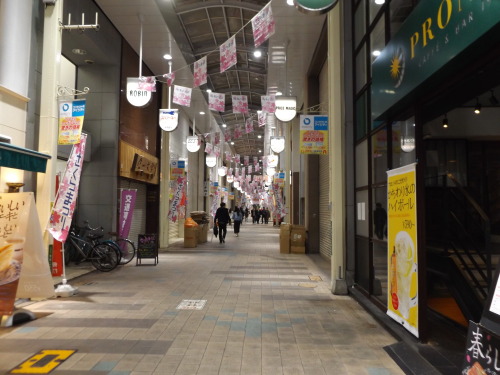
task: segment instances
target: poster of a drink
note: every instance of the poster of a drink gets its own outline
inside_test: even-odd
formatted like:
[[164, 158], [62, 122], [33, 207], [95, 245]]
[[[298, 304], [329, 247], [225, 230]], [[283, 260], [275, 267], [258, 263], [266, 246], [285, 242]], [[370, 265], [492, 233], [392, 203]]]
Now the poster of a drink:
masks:
[[40, 223], [35, 205], [34, 195], [31, 191], [24, 193], [8, 193], [0, 194], [0, 315], [13, 315], [15, 298], [45, 298], [53, 296], [54, 290], [50, 269], [43, 243]]
[[419, 336], [418, 325], [418, 278], [417, 237], [416, 164], [414, 163], [406, 166], [388, 171], [388, 189], [387, 193], [388, 207], [388, 301], [388, 309], [387, 314], [417, 337]]

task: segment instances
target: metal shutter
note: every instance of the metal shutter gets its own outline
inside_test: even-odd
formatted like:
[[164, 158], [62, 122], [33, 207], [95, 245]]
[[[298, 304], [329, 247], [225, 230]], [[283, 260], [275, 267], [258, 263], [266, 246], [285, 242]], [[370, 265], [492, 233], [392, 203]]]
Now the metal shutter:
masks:
[[[320, 249], [320, 253], [326, 257], [330, 258], [332, 254], [332, 231], [330, 197], [330, 155], [319, 155], [319, 185], [320, 195], [319, 200], [320, 222], [320, 239], [319, 243]], [[326, 110], [328, 107], [328, 66], [326, 62], [321, 69], [319, 80], [320, 91], [319, 93], [322, 110]], [[333, 150], [329, 150], [330, 154]]]
[[128, 238], [137, 246], [138, 238], [138, 234], [145, 234], [146, 212], [146, 193], [147, 189], [145, 184], [132, 181], [128, 180], [120, 180], [120, 188], [129, 189], [136, 189], [137, 191], [135, 206], [130, 231]]

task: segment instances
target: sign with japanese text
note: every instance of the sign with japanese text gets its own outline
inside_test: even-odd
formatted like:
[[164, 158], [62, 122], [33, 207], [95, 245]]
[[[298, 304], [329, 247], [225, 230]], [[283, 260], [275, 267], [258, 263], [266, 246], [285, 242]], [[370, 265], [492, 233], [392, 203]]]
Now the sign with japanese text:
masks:
[[328, 116], [302, 115], [300, 117], [300, 154], [328, 154]]
[[245, 95], [232, 95], [232, 101], [233, 113], [239, 113], [248, 114], [249, 111], [248, 106], [248, 97]]
[[178, 110], [176, 109], [160, 109], [159, 112], [159, 125], [161, 129], [165, 131], [170, 132], [176, 129], [178, 125]]
[[24, 193], [8, 193], [0, 194], [0, 315], [13, 315], [15, 298], [47, 298], [54, 295], [54, 290], [51, 272], [43, 242], [40, 224], [32, 191]]
[[194, 82], [193, 87], [197, 87], [207, 83], [207, 57], [205, 56], [195, 62], [194, 65]]
[[275, 97], [274, 95], [271, 95], [267, 96], [261, 96], [261, 99], [262, 113], [274, 113], [276, 109]]
[[179, 177], [185, 175], [185, 161], [183, 160], [172, 160], [170, 166], [170, 180], [174, 180]]
[[186, 177], [178, 177], [176, 181], [176, 185], [172, 200], [170, 205], [170, 209], [168, 215], [168, 219], [174, 223], [178, 220], [179, 214], [184, 187], [186, 179]]
[[462, 374], [481, 374], [496, 375], [500, 374], [500, 338], [492, 332], [481, 326], [471, 321], [470, 320], [466, 345], [466, 349], [464, 361], [463, 363]]
[[235, 36], [233, 36], [230, 38], [220, 46], [220, 73], [222, 73], [237, 63], [236, 44]]
[[419, 336], [418, 327], [418, 277], [417, 236], [416, 175], [416, 164], [414, 163], [406, 166], [388, 171], [388, 253], [388, 309], [387, 314], [417, 337]]
[[192, 90], [191, 88], [181, 86], [177, 85], [174, 85], [174, 88], [173, 103], [178, 104], [182, 106], [190, 107], [191, 102]]
[[255, 47], [258, 47], [270, 37], [274, 34], [275, 30], [275, 21], [273, 17], [272, 10], [270, 4], [269, 4], [260, 11], [257, 15], [252, 18], [252, 27]]
[[124, 238], [128, 238], [131, 226], [134, 209], [135, 205], [137, 190], [135, 189], [121, 189], [120, 200], [119, 225], [118, 236]]
[[82, 130], [85, 112], [86, 100], [71, 100], [69, 101], [63, 101], [59, 103], [59, 121], [58, 144], [61, 145], [70, 145], [78, 143], [80, 139], [80, 135]]
[[50, 232], [55, 239], [61, 242], [65, 242], [68, 234], [77, 200], [81, 171], [83, 166], [83, 161], [85, 150], [86, 138], [86, 134], [82, 133], [79, 143], [74, 145], [70, 154], [62, 180], [55, 198], [54, 205], [51, 212], [47, 230]]
[[225, 94], [223, 93], [217, 93], [211, 92], [208, 94], [209, 98], [209, 109], [215, 111], [220, 112], [224, 112], [225, 110]]

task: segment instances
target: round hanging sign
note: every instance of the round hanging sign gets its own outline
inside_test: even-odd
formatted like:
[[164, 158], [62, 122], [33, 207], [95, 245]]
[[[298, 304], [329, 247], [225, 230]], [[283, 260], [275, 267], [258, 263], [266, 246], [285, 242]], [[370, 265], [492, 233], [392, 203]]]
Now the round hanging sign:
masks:
[[159, 112], [159, 126], [160, 126], [162, 130], [170, 132], [176, 129], [178, 125], [178, 109], [160, 109]]
[[302, 12], [308, 14], [312, 14], [316, 15], [325, 13], [332, 9], [336, 4], [339, 0], [294, 0], [294, 3], [297, 9]]
[[139, 107], [143, 107], [148, 105], [152, 98], [152, 92], [139, 87], [141, 82], [139, 78], [128, 77], [127, 80], [126, 97], [129, 103], [134, 106]]

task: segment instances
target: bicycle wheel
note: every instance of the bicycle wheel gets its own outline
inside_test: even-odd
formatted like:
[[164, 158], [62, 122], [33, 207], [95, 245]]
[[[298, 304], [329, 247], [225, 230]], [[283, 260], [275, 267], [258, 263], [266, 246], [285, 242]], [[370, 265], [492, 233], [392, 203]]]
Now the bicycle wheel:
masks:
[[100, 271], [105, 272], [111, 271], [117, 267], [119, 263], [120, 257], [119, 251], [109, 244], [101, 243], [94, 246], [89, 259], [94, 267]]
[[125, 264], [129, 263], [134, 257], [136, 253], [136, 249], [134, 243], [128, 239], [122, 238], [115, 240], [117, 244], [121, 253], [121, 259], [120, 264], [124, 265]]

